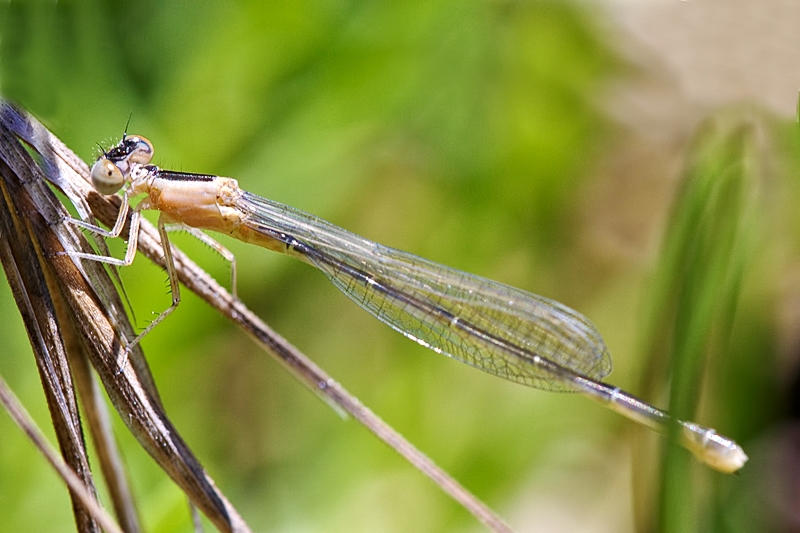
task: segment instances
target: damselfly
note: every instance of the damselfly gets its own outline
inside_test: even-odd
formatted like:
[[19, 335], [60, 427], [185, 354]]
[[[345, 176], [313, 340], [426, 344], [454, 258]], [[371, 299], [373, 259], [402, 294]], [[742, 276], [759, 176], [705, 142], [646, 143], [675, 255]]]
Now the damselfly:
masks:
[[680, 430], [680, 442], [700, 460], [723, 473], [737, 472], [748, 460], [740, 445], [708, 428], [671, 418], [667, 413], [601, 380], [611, 371], [611, 357], [599, 332], [585, 316], [555, 301], [423, 259], [370, 241], [309, 214], [242, 190], [233, 178], [164, 170], [150, 164], [154, 146], [142, 136], [125, 136], [117, 146], [103, 153], [90, 171], [94, 186], [102, 194], [115, 194], [127, 184], [116, 225], [109, 231], [83, 222], [77, 224], [109, 237], [119, 237], [134, 198], [146, 195], [132, 210], [129, 243], [124, 259], [79, 253], [70, 255], [122, 266], [131, 264], [136, 250], [141, 210], [159, 210], [160, 216], [158, 223], [173, 295], [173, 304], [129, 344], [135, 344], [179, 304], [180, 294], [167, 235], [167, 224], [181, 224], [208, 242], [214, 242], [199, 230], [212, 230], [295, 257], [320, 269], [340, 290], [374, 316], [419, 344], [507, 380], [546, 390], [578, 392], [635, 421], [665, 433], [673, 422]]

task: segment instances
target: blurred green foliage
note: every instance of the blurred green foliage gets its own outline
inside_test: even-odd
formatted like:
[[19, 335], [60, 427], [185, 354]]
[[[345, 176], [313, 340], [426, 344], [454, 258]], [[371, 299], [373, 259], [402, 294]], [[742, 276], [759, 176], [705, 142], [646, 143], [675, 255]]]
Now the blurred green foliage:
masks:
[[[760, 175], [751, 169], [756, 141], [735, 127], [702, 144], [678, 198], [653, 289], [648, 284], [648, 262], [590, 253], [596, 185], [587, 179], [605, 150], [614, 144], [616, 128], [596, 108], [608, 84], [627, 70], [605, 41], [596, 14], [563, 2], [0, 2], [0, 91], [40, 118], [87, 162], [119, 138], [130, 114], [130, 132], [147, 136], [155, 144], [157, 165], [236, 177], [245, 189], [314, 213], [379, 242], [555, 298], [587, 314], [602, 330], [619, 364], [612, 381], [633, 392], [657, 399], [673, 360], [672, 408], [689, 417], [720, 423], [731, 437], [753, 436], [766, 412], [775, 412], [775, 394], [744, 402], [753, 391], [764, 392], [769, 380], [752, 360], [775, 350], [774, 323], [753, 318], [769, 305], [773, 282], [754, 285], [747, 272], [777, 268], [755, 260], [758, 251], [770, 247], [759, 240], [784, 214], [761, 218]], [[318, 272], [284, 257], [226, 240], [221, 241], [237, 253], [240, 295], [261, 316], [521, 531], [590, 524], [601, 516], [600, 531], [631, 527], [627, 440], [620, 439], [630, 424], [575, 396], [536, 392], [476, 372], [427, 351], [376, 322], [341, 295]], [[143, 342], [169, 414], [219, 485], [256, 531], [455, 531], [477, 528], [472, 518], [353, 421], [343, 422], [239, 333], [187, 294], [181, 308]], [[66, 492], [22, 436], [0, 415], [0, 521], [6, 531], [69, 531], [73, 529]], [[693, 463], [669, 470], [687, 457], [670, 458], [664, 477], [679, 487], [707, 480], [681, 498], [654, 482], [638, 482], [647, 500], [662, 494], [661, 523], [675, 531], [734, 529], [725, 509], [746, 493], [737, 479], [718, 476]], [[183, 496], [118, 425], [147, 531], [170, 532], [189, 528]], [[45, 427], [47, 414], [20, 321], [4, 284], [0, 287], [0, 370]], [[121, 273], [141, 324], [169, 304], [165, 274], [140, 259]], [[191, 238], [177, 243], [223, 281], [227, 267]], [[706, 411], [696, 414], [704, 365], [712, 380]], [[633, 450], [637, 460], [653, 463], [655, 440]], [[639, 520], [650, 524], [646, 507], [636, 508]], [[718, 338], [708, 364], [709, 334]], [[734, 350], [731, 337], [752, 339]], [[636, 386], [639, 371], [648, 368], [643, 386]], [[682, 529], [674, 529], [664, 515], [676, 517]]]
[[[657, 387], [665, 365], [674, 377], [670, 389], [670, 412], [680, 419], [689, 420], [696, 419], [704, 372], [710, 367], [710, 380], [716, 385], [730, 363], [731, 336], [744, 276], [757, 255], [757, 236], [763, 231], [757, 218], [762, 190], [758, 132], [755, 124], [744, 122], [740, 112], [730, 117], [718, 117], [706, 124], [697, 133], [686, 165], [685, 180], [677, 197], [665, 240], [666, 246], [663, 252], [650, 305], [652, 314], [650, 332], [651, 369], [649, 386]], [[691, 505], [703, 491], [691, 482], [689, 457], [674, 446], [669, 449], [663, 478], [659, 514], [660, 522], [659, 531], [691, 531], [696, 517]], [[678, 427], [669, 438], [677, 445]]]

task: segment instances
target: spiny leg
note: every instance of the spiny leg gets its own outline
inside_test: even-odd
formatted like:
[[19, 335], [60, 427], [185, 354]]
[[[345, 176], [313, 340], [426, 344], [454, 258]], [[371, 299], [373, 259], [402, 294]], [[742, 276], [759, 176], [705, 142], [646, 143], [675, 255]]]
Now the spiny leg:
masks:
[[64, 221], [79, 227], [83, 228], [107, 238], [116, 238], [121, 234], [129, 207], [129, 198], [127, 194], [122, 194], [122, 201], [117, 218], [113, 227], [109, 230], [105, 230], [104, 228], [76, 218], [69, 218]]
[[[64, 252], [64, 254], [74, 258], [85, 259], [109, 264], [117, 266], [131, 266], [138, 246], [138, 236], [141, 216], [139, 206], [132, 211], [128, 243], [124, 259], [120, 259], [103, 255], [80, 252]], [[82, 228], [107, 238], [116, 238], [121, 234], [129, 209], [129, 199], [127, 195], [123, 195], [122, 204], [116, 222], [111, 230], [106, 230], [100, 227], [78, 219], [67, 219], [65, 222]]]
[[120, 365], [118, 372], [122, 372], [127, 362], [127, 357], [131, 349], [137, 344], [161, 322], [175, 310], [181, 301], [179, 283], [166, 227], [161, 215], [158, 222], [158, 228], [161, 241], [161, 245], [164, 252], [164, 260], [169, 280], [172, 297], [172, 302], [170, 306], [159, 314], [140, 334], [126, 345], [125, 349], [124, 358]]
[[191, 227], [184, 224], [166, 224], [166, 231], [185, 231], [205, 244], [210, 247], [226, 260], [230, 264], [231, 274], [231, 292], [234, 298], [238, 299], [237, 290], [237, 267], [235, 255], [220, 243], [207, 234], [196, 228]]

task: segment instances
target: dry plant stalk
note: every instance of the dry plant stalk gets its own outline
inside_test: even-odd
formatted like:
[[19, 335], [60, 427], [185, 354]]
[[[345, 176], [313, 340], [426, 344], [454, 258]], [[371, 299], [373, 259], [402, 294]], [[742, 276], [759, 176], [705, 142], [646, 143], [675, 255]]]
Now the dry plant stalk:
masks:
[[[133, 350], [128, 365], [119, 365], [124, 356], [123, 340], [133, 333], [113, 284], [101, 264], [77, 264], [62, 252], [69, 250], [91, 250], [81, 233], [69, 225], [61, 223], [68, 214], [49, 189], [42, 171], [8, 127], [24, 128], [28, 124], [28, 134], [35, 132], [25, 118], [8, 106], [3, 106], [0, 116], [0, 139], [3, 164], [2, 191], [7, 213], [17, 213], [20, 240], [31, 240], [37, 255], [22, 264], [21, 270], [44, 277], [44, 272], [53, 279], [50, 290], [37, 288], [33, 294], [53, 294], [53, 299], [62, 298], [65, 312], [57, 316], [54, 304], [45, 305], [37, 302], [33, 309], [54, 309], [46, 316], [34, 318], [39, 328], [44, 324], [56, 329], [55, 336], [74, 327], [82, 350], [97, 373], [116, 410], [140, 443], [190, 498], [221, 531], [246, 532], [250, 529], [206, 473], [165, 414], [142, 352]], [[115, 506], [127, 531], [139, 531], [132, 504], [115, 498]], [[58, 172], [53, 153], [45, 144], [34, 148], [43, 159], [43, 166], [50, 172]], [[83, 526], [83, 506], [75, 505], [80, 531], [100, 531]], [[130, 493], [120, 478], [112, 490], [116, 495]], [[85, 449], [71, 450], [64, 457], [86, 457]], [[69, 427], [80, 437], [76, 407], [74, 421]], [[63, 354], [60, 374], [70, 378]], [[84, 483], [91, 482], [87, 461], [85, 469]], [[76, 375], [88, 374], [77, 365]], [[95, 442], [101, 447], [102, 438], [95, 435]], [[83, 396], [84, 404], [95, 395]], [[71, 380], [65, 387], [72, 394]], [[103, 471], [121, 471], [111, 466]]]
[[[59, 330], [56, 308], [41, 266], [41, 256], [31, 235], [32, 227], [26, 224], [25, 210], [13, 203], [15, 198], [6, 185], [12, 178], [20, 176], [0, 158], [0, 174], [4, 179], [0, 184], [0, 260], [29, 335], [56, 435], [63, 459], [53, 452], [45, 439], [3, 381], [1, 396], [3, 405], [17, 424], [24, 430], [43, 452], [51, 464], [64, 476], [71, 489], [72, 506], [78, 530], [82, 532], [100, 532], [98, 523], [106, 522], [103, 512], [96, 508], [96, 492], [89, 464], [71, 376], [69, 371], [65, 345]], [[2, 154], [6, 154], [7, 132], [3, 130], [0, 140]], [[107, 530], [114, 531], [116, 526], [113, 522], [105, 525]]]

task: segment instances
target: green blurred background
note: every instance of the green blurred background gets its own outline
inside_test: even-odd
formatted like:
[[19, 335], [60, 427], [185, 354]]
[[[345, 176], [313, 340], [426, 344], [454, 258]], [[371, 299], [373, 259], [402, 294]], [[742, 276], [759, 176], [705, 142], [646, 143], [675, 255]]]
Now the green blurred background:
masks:
[[[786, 494], [773, 472], [790, 472], [797, 455], [781, 453], [788, 440], [763, 435], [788, 430], [795, 368], [793, 296], [800, 293], [791, 265], [797, 261], [791, 174], [794, 131], [789, 120], [746, 106], [721, 111], [722, 103], [675, 113], [662, 110], [671, 97], [657, 94], [644, 102], [674, 121], [643, 134], [619, 88], [658, 78], [639, 58], [628, 56], [599, 4], [487, 1], [369, 2], [302, 0], [293, 2], [0, 2], [0, 92], [32, 112], [87, 162], [119, 139], [125, 127], [152, 140], [160, 167], [236, 177], [246, 190], [306, 210], [376, 241], [562, 301], [585, 314], [600, 328], [614, 356], [613, 383], [666, 407], [667, 378], [673, 373], [673, 408], [740, 440], [753, 460], [738, 478], [717, 474], [678, 453], [662, 463], [663, 440], [640, 432], [627, 421], [577, 396], [536, 391], [502, 381], [425, 350], [374, 320], [334, 289], [320, 273], [289, 258], [220, 238], [239, 258], [239, 294], [260, 316], [521, 531], [761, 531], [783, 528]], [[357, 423], [341, 419], [222, 318], [185, 291], [181, 308], [142, 343], [169, 414], [218, 485], [256, 531], [479, 531], [474, 519]], [[74, 531], [66, 490], [18, 430], [0, 415], [0, 522], [6, 531]], [[184, 497], [118, 423], [118, 433], [147, 532], [188, 531], [191, 526]], [[0, 284], [0, 371], [44, 427], [48, 417], [33, 359], [6, 283]], [[121, 273], [140, 326], [170, 304], [165, 273], [141, 258]], [[228, 266], [200, 243], [177, 235], [176, 242], [223, 282], [229, 275]]]

